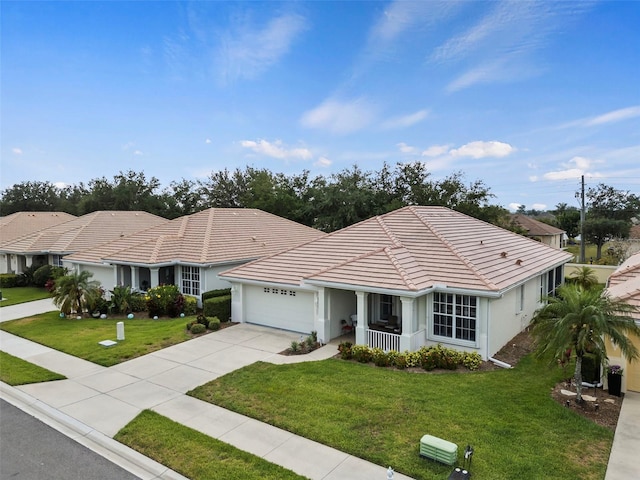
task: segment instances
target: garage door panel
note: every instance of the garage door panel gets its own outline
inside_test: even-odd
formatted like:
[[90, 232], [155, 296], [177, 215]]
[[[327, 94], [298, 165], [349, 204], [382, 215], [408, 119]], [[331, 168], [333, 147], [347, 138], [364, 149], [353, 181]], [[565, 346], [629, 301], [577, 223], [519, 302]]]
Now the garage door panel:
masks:
[[314, 318], [314, 298], [313, 293], [290, 290], [269, 288], [266, 292], [264, 287], [252, 287], [245, 287], [245, 309], [247, 322], [303, 333], [309, 333], [313, 330]]

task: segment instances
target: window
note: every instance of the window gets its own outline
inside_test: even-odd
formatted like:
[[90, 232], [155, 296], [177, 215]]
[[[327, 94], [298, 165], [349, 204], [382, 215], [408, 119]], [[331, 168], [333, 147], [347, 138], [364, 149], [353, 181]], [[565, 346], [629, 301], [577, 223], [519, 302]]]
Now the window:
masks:
[[517, 301], [516, 312], [522, 312], [524, 309], [525, 295], [525, 286], [521, 284], [518, 288], [517, 295]]
[[62, 260], [63, 256], [54, 254], [53, 256], [52, 254], [52, 265], [58, 267], [62, 267], [63, 265]]
[[384, 320], [388, 320], [393, 314], [393, 300], [392, 296], [388, 295], [380, 295], [380, 319]]
[[434, 310], [433, 335], [475, 342], [476, 338], [477, 306], [477, 297], [473, 296], [442, 293], [436, 292], [434, 295], [433, 312]]
[[182, 293], [189, 295], [196, 296], [200, 295], [200, 269], [197, 267], [183, 266], [181, 267], [182, 285]]
[[547, 272], [541, 276], [541, 302], [545, 296], [554, 296], [558, 287], [563, 283], [563, 266], [559, 266], [553, 270]]

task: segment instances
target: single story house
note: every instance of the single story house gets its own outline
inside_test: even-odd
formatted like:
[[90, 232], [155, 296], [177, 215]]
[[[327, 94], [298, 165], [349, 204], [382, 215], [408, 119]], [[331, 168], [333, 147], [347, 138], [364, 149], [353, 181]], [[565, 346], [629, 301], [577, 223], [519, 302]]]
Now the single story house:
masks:
[[72, 217], [66, 221], [40, 229], [7, 242], [0, 243], [0, 253], [9, 258], [12, 273], [21, 273], [30, 266], [49, 264], [63, 267], [63, 258], [67, 255], [100, 245], [111, 240], [125, 236], [145, 228], [166, 223], [167, 219], [142, 211], [97, 211], [78, 217]]
[[[633, 255], [620, 265], [616, 270], [609, 278], [606, 291], [611, 297], [624, 301], [640, 309], [640, 252]], [[622, 366], [624, 370], [622, 382], [622, 391], [632, 390], [640, 393], [640, 361], [630, 362], [621, 354], [620, 350], [612, 346], [610, 342], [607, 342], [607, 353], [610, 364], [618, 364]], [[640, 350], [640, 338], [633, 336], [632, 340], [636, 347]], [[640, 325], [640, 311], [634, 315], [635, 322]]]
[[511, 221], [513, 223], [526, 231], [526, 236], [557, 249], [564, 247], [565, 231], [543, 222], [541, 222], [525, 215], [521, 214], [511, 214]]
[[163, 284], [177, 284], [183, 294], [198, 297], [204, 292], [215, 289], [229, 288], [230, 284], [218, 277], [219, 272], [242, 264], [324, 236], [323, 232], [257, 209], [227, 208], [211, 208], [190, 215], [184, 216], [115, 240], [91, 249], [86, 249], [64, 258], [64, 265], [77, 270], [86, 270], [93, 273], [93, 278], [109, 289], [117, 285], [131, 286], [135, 289], [143, 290]]
[[15, 273], [20, 266], [16, 255], [9, 254], [2, 251], [2, 247], [19, 238], [68, 221], [78, 217], [64, 212], [17, 212], [0, 218], [0, 273]]
[[567, 253], [490, 224], [443, 207], [427, 206], [409, 206], [356, 224], [277, 254], [222, 272], [221, 278], [232, 283], [232, 317], [234, 321], [254, 323], [308, 334], [316, 330], [319, 340], [326, 342], [342, 335], [345, 321], [355, 327], [355, 343], [387, 350], [414, 351], [425, 345], [440, 343], [461, 350], [477, 352], [486, 360], [528, 325], [543, 297], [554, 292], [564, 279], [564, 264], [573, 257]]

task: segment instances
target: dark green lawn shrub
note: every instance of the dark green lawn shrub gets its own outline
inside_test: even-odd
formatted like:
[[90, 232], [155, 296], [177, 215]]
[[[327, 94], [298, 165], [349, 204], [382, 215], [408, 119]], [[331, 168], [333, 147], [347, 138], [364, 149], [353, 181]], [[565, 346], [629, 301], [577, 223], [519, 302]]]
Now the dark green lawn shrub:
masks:
[[342, 359], [344, 360], [348, 360], [352, 359], [352, 346], [353, 346], [351, 342], [341, 342], [338, 347], [338, 350]]
[[146, 302], [145, 295], [140, 293], [133, 293], [130, 300], [130, 306], [132, 312], [141, 312], [146, 310]]
[[221, 297], [231, 295], [231, 290], [230, 288], [226, 288], [224, 289], [218, 289], [212, 290], [202, 293], [201, 297], [203, 302], [210, 298]]
[[192, 334], [200, 334], [205, 332], [206, 331], [206, 327], [202, 324], [198, 323], [196, 323], [192, 325], [190, 330]]
[[231, 295], [221, 296], [208, 299], [204, 301], [203, 306], [203, 312], [205, 316], [210, 317], [217, 317], [224, 321], [228, 321], [231, 316]]
[[215, 317], [208, 321], [208, 328], [213, 331], [216, 331], [220, 329], [220, 327], [221, 323], [219, 318], [217, 317]]
[[196, 297], [188, 296], [184, 296], [184, 300], [183, 313], [187, 316], [192, 316], [196, 314], [197, 310], [197, 299]]
[[204, 325], [207, 329], [209, 327], [210, 321], [205, 315], [201, 314], [199, 314], [196, 319], [197, 323]]
[[40, 287], [45, 287], [45, 285], [48, 280], [53, 278], [53, 266], [48, 264], [40, 266], [34, 273], [33, 276], [33, 286]]
[[12, 273], [6, 273], [4, 274], [0, 274], [0, 288], [12, 288], [17, 286], [17, 275]]

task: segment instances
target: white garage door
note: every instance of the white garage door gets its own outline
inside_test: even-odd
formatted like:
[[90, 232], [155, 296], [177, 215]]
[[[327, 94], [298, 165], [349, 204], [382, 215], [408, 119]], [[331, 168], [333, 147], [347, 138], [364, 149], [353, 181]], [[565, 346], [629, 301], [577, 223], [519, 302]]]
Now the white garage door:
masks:
[[247, 322], [308, 334], [314, 330], [314, 293], [286, 289], [245, 286], [243, 290], [245, 297], [245, 308], [246, 314], [245, 318]]

